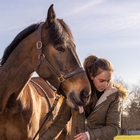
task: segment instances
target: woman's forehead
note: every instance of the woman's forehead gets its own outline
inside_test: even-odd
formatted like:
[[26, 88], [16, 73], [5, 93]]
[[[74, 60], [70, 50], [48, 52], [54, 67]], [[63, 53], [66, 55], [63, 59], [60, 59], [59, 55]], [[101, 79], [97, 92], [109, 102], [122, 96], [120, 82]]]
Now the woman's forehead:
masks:
[[105, 71], [107, 70], [103, 71], [95, 77], [99, 78], [97, 79], [107, 80], [111, 79], [112, 75], [112, 72], [110, 71]]

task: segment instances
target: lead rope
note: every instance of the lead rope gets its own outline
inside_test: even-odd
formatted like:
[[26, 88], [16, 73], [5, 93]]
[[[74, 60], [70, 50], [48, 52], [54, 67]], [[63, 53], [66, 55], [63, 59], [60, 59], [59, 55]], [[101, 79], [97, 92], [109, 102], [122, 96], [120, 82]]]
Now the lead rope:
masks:
[[72, 119], [71, 127], [70, 138], [68, 139], [73, 140], [74, 140], [74, 136], [77, 134], [78, 120], [78, 116], [79, 112], [74, 110], [75, 109], [71, 109], [72, 116], [71, 120]]
[[53, 104], [51, 108], [47, 114], [42, 124], [39, 129], [36, 133], [33, 139], [34, 140], [35, 140], [35, 139], [39, 133], [45, 123], [49, 117], [52, 113], [57, 104], [60, 97], [60, 95], [57, 95]]

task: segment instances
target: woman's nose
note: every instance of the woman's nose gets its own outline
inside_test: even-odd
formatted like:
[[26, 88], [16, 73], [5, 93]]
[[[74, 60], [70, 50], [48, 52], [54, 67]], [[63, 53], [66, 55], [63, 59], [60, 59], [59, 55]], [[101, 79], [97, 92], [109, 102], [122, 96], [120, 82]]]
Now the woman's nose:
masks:
[[107, 87], [108, 86], [108, 82], [105, 81], [104, 83], [104, 87]]

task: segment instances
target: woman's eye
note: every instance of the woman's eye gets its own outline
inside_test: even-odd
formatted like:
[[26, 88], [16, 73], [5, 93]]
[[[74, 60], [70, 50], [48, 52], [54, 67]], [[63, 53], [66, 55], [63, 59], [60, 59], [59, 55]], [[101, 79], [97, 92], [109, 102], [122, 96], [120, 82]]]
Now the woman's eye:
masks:
[[107, 83], [108, 83], [112, 80], [108, 80]]

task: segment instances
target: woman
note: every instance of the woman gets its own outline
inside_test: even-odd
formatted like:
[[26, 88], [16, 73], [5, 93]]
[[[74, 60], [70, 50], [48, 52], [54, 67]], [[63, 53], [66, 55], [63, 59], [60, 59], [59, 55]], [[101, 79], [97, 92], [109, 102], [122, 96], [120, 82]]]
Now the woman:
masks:
[[[120, 108], [121, 99], [125, 99], [126, 98], [128, 94], [126, 90], [123, 86], [119, 85], [116, 84], [111, 81], [113, 70], [113, 68], [111, 64], [108, 60], [102, 58], [98, 58], [94, 55], [90, 55], [85, 59], [84, 63], [84, 67], [91, 85], [92, 92], [91, 96], [90, 101], [84, 108], [85, 112], [81, 114], [79, 114], [78, 118], [77, 129], [78, 127], [78, 132], [79, 133], [74, 136], [74, 140], [113, 140], [114, 137], [120, 132], [121, 116], [121, 106]], [[65, 98], [57, 116], [50, 127], [43, 134], [39, 140], [51, 140], [63, 129], [65, 125], [69, 120], [71, 116], [71, 109], [66, 105]]]

